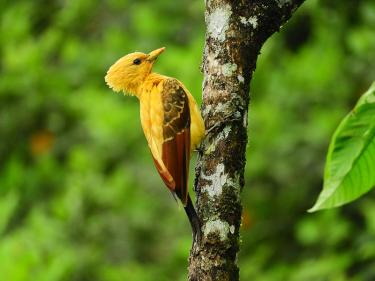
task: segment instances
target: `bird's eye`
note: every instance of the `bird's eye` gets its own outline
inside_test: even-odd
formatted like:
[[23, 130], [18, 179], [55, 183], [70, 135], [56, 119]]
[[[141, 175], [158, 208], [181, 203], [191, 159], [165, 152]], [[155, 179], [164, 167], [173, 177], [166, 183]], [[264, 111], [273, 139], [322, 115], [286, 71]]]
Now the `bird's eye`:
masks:
[[133, 64], [137, 65], [141, 64], [141, 59], [138, 58], [134, 60], [133, 63]]

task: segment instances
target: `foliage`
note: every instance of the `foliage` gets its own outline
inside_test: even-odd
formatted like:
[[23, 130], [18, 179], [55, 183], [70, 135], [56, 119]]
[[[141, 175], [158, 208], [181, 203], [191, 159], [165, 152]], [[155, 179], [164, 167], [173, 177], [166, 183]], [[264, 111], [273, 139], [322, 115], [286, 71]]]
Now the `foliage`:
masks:
[[339, 206], [354, 200], [370, 189], [375, 186], [375, 93], [375, 82], [363, 96], [362, 96], [355, 107], [343, 120], [337, 129], [331, 141], [326, 163], [323, 189], [315, 205], [310, 211]]
[[[103, 78], [108, 67], [119, 57], [134, 50], [148, 51], [163, 46], [168, 47], [156, 64], [156, 71], [180, 79], [200, 99], [202, 75], [199, 70], [204, 40], [204, 1], [120, 1], [116, 0], [96, 1], [83, 0], [67, 1], [1, 1], [0, 33], [0, 270], [2, 279], [12, 281], [44, 280], [53, 281], [111, 281], [186, 280], [187, 258], [191, 241], [189, 225], [183, 211], [179, 210], [155, 171], [140, 126], [137, 100], [114, 93], [106, 87]], [[375, 77], [374, 1], [323, 1], [308, 0], [286, 26], [263, 47], [251, 87], [252, 100], [249, 115], [249, 143], [246, 172], [246, 186], [243, 192], [244, 207], [242, 233], [242, 247], [239, 258], [242, 279], [259, 281], [300, 280], [366, 281], [375, 279], [375, 203], [373, 193], [342, 209], [309, 214], [305, 211], [319, 191], [326, 147], [337, 124]]]

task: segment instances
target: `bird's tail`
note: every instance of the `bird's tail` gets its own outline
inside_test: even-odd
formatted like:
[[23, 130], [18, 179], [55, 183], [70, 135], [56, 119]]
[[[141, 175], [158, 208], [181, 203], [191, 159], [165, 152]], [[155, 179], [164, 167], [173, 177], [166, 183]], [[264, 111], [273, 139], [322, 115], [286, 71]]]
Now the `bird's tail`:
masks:
[[189, 194], [188, 193], [187, 198], [188, 196], [186, 205], [184, 208], [187, 215], [189, 219], [189, 223], [190, 222], [193, 234], [193, 244], [197, 242], [200, 243], [201, 239], [201, 223], [198, 216], [196, 212], [193, 204]]

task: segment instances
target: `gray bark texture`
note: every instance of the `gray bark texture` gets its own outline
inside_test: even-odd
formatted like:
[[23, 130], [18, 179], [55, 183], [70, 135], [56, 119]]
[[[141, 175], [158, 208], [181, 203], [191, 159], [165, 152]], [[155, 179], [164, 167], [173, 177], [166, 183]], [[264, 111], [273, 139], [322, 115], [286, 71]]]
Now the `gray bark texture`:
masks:
[[249, 92], [249, 87], [253, 71], [255, 70], [257, 57], [264, 42], [286, 22], [297, 8], [302, 4], [303, 0], [250, 1], [206, 0], [205, 20], [207, 26], [202, 67], [204, 76], [202, 112], [207, 131], [207, 135], [201, 146], [196, 167], [195, 191], [197, 196], [196, 208], [202, 224], [202, 239], [193, 244], [190, 254], [188, 280], [193, 281], [239, 281], [239, 269], [237, 265], [237, 257], [239, 249], [239, 233], [242, 209], [240, 195], [244, 185], [244, 169], [246, 160], [245, 156], [247, 141], [247, 116], [250, 97]]

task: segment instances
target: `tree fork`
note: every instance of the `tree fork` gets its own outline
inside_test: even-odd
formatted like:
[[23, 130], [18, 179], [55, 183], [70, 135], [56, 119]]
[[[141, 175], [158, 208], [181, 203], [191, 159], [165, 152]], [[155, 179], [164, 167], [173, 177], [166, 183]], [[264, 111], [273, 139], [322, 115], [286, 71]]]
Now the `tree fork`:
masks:
[[246, 160], [245, 156], [247, 141], [247, 116], [250, 97], [249, 93], [252, 74], [255, 69], [257, 57], [264, 42], [286, 22], [297, 8], [302, 4], [302, 0], [250, 1], [206, 0], [205, 14], [206, 34], [202, 68], [204, 76], [202, 113], [207, 131], [207, 135], [201, 146], [196, 167], [196, 175], [194, 187], [197, 197], [196, 208], [202, 223], [202, 239], [193, 244], [189, 259], [189, 273], [188, 280], [193, 281], [239, 281], [239, 269], [237, 265], [237, 256], [239, 249], [239, 233], [242, 209], [240, 195], [244, 185], [244, 169]]

